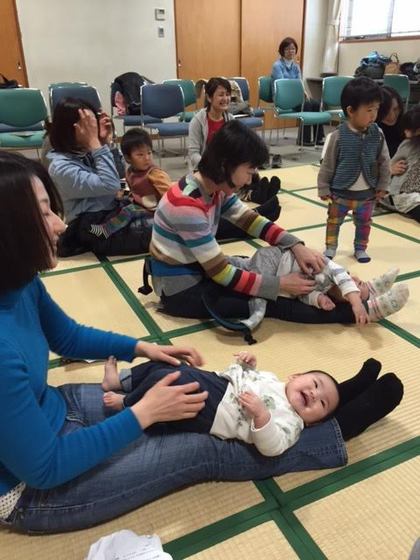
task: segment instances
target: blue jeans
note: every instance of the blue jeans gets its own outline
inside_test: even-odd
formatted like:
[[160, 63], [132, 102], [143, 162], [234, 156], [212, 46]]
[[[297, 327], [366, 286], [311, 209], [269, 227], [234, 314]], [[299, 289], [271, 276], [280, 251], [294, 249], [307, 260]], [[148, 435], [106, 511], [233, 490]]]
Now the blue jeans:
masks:
[[[223, 441], [207, 434], [189, 433], [177, 433], [171, 430], [169, 423], [147, 431], [137, 440], [96, 467], [69, 482], [48, 490], [38, 490], [26, 488], [6, 523], [15, 530], [30, 533], [50, 533], [77, 530], [107, 521], [141, 506], [179, 488], [199, 482], [228, 480], [237, 481], [262, 479], [288, 472], [337, 467], [344, 465], [347, 460], [346, 449], [337, 422], [333, 419], [322, 424], [303, 430], [299, 441], [282, 455], [275, 457], [263, 457], [254, 446], [235, 441]], [[68, 415], [62, 430], [62, 434], [100, 422], [112, 413], [104, 409], [102, 402], [103, 392], [99, 384], [74, 384], [61, 386], [60, 390], [68, 405]]]

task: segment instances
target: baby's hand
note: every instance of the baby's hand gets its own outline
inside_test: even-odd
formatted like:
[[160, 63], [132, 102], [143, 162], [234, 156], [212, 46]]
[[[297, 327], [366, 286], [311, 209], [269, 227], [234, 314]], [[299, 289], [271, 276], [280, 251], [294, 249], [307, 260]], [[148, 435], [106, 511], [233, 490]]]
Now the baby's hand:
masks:
[[248, 416], [249, 416], [253, 419], [255, 428], [261, 428], [267, 424], [270, 419], [270, 413], [261, 399], [255, 394], [249, 391], [245, 391], [239, 395], [239, 402], [243, 407]]
[[331, 311], [332, 310], [336, 307], [334, 302], [325, 294], [319, 294], [318, 298], [318, 302], [319, 308], [327, 311]]
[[255, 355], [245, 350], [246, 351], [241, 351], [238, 353], [234, 354], [234, 356], [237, 360], [238, 365], [239, 364], [243, 364], [250, 367], [250, 368], [255, 369], [257, 363], [257, 359]]
[[381, 190], [377, 190], [375, 194], [375, 198], [376, 200], [380, 200], [387, 196], [387, 191]]
[[361, 297], [359, 292], [351, 292], [345, 296], [351, 305], [352, 309], [355, 319], [356, 324], [364, 325], [370, 322], [368, 314], [362, 302]]
[[365, 324], [369, 323], [370, 321], [368, 314], [362, 302], [352, 303], [352, 309], [355, 319], [356, 324], [364, 325]]
[[398, 176], [404, 174], [407, 170], [407, 161], [404, 159], [402, 159], [397, 161], [390, 166], [391, 171], [391, 175], [396, 175]]

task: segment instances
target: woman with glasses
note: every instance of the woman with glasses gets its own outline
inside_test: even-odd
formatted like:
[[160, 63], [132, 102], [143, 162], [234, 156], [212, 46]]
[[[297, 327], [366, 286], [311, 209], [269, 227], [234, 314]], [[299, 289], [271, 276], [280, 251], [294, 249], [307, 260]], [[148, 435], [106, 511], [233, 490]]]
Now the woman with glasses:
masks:
[[[280, 57], [273, 64], [271, 77], [274, 91], [274, 81], [278, 79], [297, 79], [302, 80], [302, 73], [299, 65], [295, 60], [298, 50], [297, 42], [291, 37], [287, 37], [281, 41], [278, 50]], [[307, 126], [303, 127], [303, 146], [310, 146], [314, 144], [315, 138], [318, 145], [323, 144], [324, 133], [322, 125], [317, 126], [313, 126], [314, 134], [314, 139], [311, 138], [311, 127]], [[316, 112], [320, 110], [320, 102], [310, 98], [305, 90], [305, 95], [306, 99], [303, 106], [303, 111], [314, 111]], [[298, 106], [293, 109], [300, 112], [301, 108]], [[297, 143], [300, 144], [300, 138]]]

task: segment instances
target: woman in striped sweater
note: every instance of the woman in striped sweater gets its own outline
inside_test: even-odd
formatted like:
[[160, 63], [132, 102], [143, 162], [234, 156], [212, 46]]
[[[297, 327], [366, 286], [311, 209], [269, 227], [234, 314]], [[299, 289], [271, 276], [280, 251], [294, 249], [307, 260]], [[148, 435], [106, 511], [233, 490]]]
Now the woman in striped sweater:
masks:
[[[346, 303], [338, 304], [335, 310], [329, 312], [307, 306], [298, 300], [279, 297], [280, 290], [295, 296], [307, 294], [313, 290], [314, 282], [305, 275], [322, 270], [325, 261], [319, 253], [305, 247], [299, 239], [250, 209], [239, 200], [235, 193], [241, 187], [249, 183], [257, 168], [269, 158], [266, 146], [260, 137], [238, 121], [230, 121], [223, 126], [206, 149], [198, 165], [198, 171], [183, 178], [167, 192], [161, 200], [155, 214], [150, 251], [152, 256], [151, 267], [154, 289], [159, 296], [166, 312], [172, 315], [195, 318], [206, 318], [210, 316], [201, 296], [211, 290], [214, 297], [214, 312], [223, 317], [246, 318], [250, 313], [248, 302], [251, 297], [261, 297], [268, 300], [266, 316], [292, 321], [309, 323], [354, 322], [350, 306]], [[279, 278], [242, 270], [232, 265], [214, 237], [221, 216], [243, 229], [251, 236], [262, 239], [270, 244], [291, 249], [303, 272], [287, 274]]]

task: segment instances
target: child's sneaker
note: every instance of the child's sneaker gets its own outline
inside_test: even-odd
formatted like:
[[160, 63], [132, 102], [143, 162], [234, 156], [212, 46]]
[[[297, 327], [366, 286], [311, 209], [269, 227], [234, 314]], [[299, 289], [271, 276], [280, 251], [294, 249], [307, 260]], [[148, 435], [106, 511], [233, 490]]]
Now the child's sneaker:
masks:
[[358, 262], [363, 263], [371, 262], [370, 261], [371, 259], [367, 253], [363, 250], [355, 250], [355, 251], [354, 255]]
[[336, 248], [329, 248], [327, 247], [323, 253], [327, 258], [332, 259], [335, 257], [336, 253]]
[[373, 297], [368, 300], [368, 313], [371, 321], [377, 321], [386, 317], [400, 310], [404, 306], [408, 299], [409, 295], [409, 290], [407, 284], [396, 284], [387, 292], [377, 297]]
[[376, 296], [381, 295], [385, 293], [390, 290], [394, 283], [399, 273], [399, 268], [396, 267], [389, 270], [377, 278], [373, 278], [372, 280], [366, 282], [369, 292], [372, 296]]

